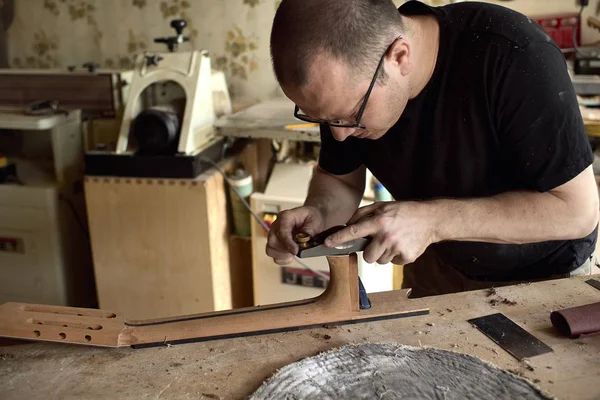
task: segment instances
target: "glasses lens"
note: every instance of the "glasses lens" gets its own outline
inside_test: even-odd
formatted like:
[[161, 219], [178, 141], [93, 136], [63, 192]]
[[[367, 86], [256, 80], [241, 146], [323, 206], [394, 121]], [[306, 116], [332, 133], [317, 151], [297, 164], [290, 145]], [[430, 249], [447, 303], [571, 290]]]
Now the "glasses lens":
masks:
[[353, 128], [364, 129], [364, 125], [363, 127], [362, 124], [357, 124], [354, 122], [340, 121], [342, 120], [327, 121], [307, 115], [302, 109], [298, 108], [296, 110], [296, 118], [307, 122], [320, 123], [327, 124], [334, 127], [349, 128]]

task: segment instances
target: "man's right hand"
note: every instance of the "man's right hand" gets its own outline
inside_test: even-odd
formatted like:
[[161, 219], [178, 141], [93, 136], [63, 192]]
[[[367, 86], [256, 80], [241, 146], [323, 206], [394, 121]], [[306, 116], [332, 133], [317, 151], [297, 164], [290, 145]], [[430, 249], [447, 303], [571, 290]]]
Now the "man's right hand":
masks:
[[325, 221], [323, 215], [316, 207], [308, 206], [303, 206], [293, 209], [284, 211], [280, 213], [275, 221], [272, 225], [268, 235], [266, 250], [266, 254], [274, 259], [275, 263], [282, 265], [290, 264], [300, 249], [294, 239], [295, 234], [301, 232], [313, 236], [324, 230]]

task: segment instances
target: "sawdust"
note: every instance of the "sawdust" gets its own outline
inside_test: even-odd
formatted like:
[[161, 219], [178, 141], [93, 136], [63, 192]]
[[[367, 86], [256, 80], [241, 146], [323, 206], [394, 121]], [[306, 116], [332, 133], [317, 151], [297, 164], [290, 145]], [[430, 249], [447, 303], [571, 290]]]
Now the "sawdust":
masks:
[[[504, 305], [514, 306], [518, 304], [516, 301], [510, 300], [497, 294], [497, 292], [494, 288], [489, 288], [486, 294], [487, 297], [496, 296], [496, 298], [492, 298], [487, 302], [494, 307], [500, 304], [506, 304]], [[491, 289], [494, 289], [492, 293]]]
[[530, 365], [528, 360], [527, 359], [523, 359], [521, 362], [521, 363], [523, 366], [525, 368], [530, 371], [534, 371], [534, 370], [533, 366]]
[[331, 338], [332, 337], [328, 334], [326, 334], [322, 335], [316, 332], [312, 332], [311, 331], [310, 336], [316, 339], [320, 339], [322, 338], [326, 340], [330, 340]]
[[524, 373], [518, 370], [510, 369], [509, 368], [508, 372], [512, 372], [511, 373], [520, 377], [524, 377], [526, 375], [522, 374]]
[[500, 304], [503, 304], [511, 306], [513, 306], [519, 304], [515, 301], [510, 300], [504, 297], [499, 295], [497, 289], [494, 287], [492, 287], [485, 290], [485, 292], [486, 297], [489, 297], [495, 296], [496, 297], [491, 299], [487, 302], [494, 307]]

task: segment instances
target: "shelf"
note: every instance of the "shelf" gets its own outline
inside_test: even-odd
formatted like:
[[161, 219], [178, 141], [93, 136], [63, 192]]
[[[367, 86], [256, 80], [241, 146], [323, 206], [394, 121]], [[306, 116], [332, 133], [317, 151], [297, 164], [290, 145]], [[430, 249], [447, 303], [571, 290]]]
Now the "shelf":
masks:
[[76, 112], [70, 112], [68, 115], [62, 114], [43, 116], [34, 116], [24, 115], [22, 109], [12, 109], [4, 108], [0, 110], [0, 129], [36, 130], [46, 130], [51, 129], [63, 123], [70, 121], [74, 116]]

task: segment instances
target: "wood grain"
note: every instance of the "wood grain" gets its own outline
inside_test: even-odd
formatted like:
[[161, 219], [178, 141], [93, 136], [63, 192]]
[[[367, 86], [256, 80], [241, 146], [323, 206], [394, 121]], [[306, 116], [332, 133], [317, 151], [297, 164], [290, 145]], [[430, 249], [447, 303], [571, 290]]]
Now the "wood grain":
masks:
[[341, 257], [328, 257], [331, 279], [326, 291], [315, 299], [228, 311], [140, 321], [127, 321], [119, 314], [106, 311], [8, 303], [0, 307], [0, 336], [4, 337], [111, 347], [161, 345], [239, 336], [244, 336], [307, 328], [322, 325], [348, 324], [364, 321], [393, 318], [427, 313], [428, 309], [412, 307], [405, 290], [378, 293], [371, 296], [372, 308], [365, 310], [359, 310], [358, 289], [358, 270], [356, 253]]
[[[348, 344], [395, 343], [417, 347], [442, 349], [475, 356], [501, 368], [523, 376], [559, 399], [598, 400], [600, 396], [598, 355], [600, 351], [600, 335], [571, 339], [561, 336], [552, 327], [549, 316], [551, 311], [600, 301], [600, 292], [584, 282], [591, 277], [579, 277], [497, 288], [497, 295], [489, 297], [487, 289], [411, 300], [410, 305], [415, 308], [431, 308], [428, 315], [335, 327], [317, 327], [307, 330], [140, 350], [128, 348], [113, 349], [40, 342], [0, 347], [0, 386], [3, 400], [46, 400], [51, 392], [55, 398], [73, 399], [80, 398], [84, 392], [86, 398], [105, 398], [108, 390], [124, 400], [144, 398], [197, 398], [246, 399], [267, 379], [287, 365]], [[555, 351], [520, 362], [467, 322], [467, 320], [500, 312], [551, 347]], [[490, 301], [501, 297], [518, 303], [513, 305]]]
[[232, 307], [230, 279], [226, 203], [223, 178], [216, 170], [212, 169], [194, 179], [155, 179], [86, 177], [85, 190], [99, 303], [101, 308], [119, 311], [133, 319], [158, 318], [228, 309]]
[[253, 306], [253, 287], [252, 264], [252, 246], [251, 237], [231, 236], [229, 242], [231, 279], [232, 305], [233, 309], [248, 307]]
[[115, 117], [117, 112], [116, 107], [119, 103], [114, 97], [113, 86], [113, 74], [68, 74], [64, 73], [44, 74], [13, 73], [9, 74], [2, 72], [0, 76], [0, 106], [7, 106], [24, 107], [33, 102], [41, 100], [57, 100], [61, 108], [74, 109], [81, 109], [83, 116], [88, 117], [92, 116], [99, 117]]

